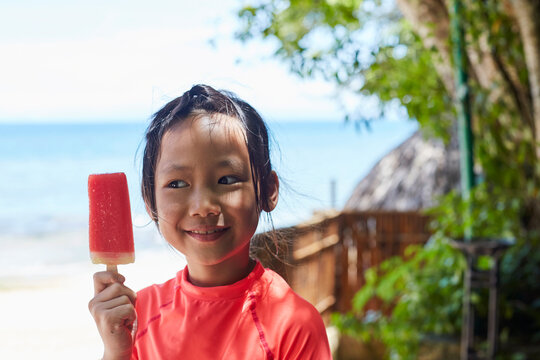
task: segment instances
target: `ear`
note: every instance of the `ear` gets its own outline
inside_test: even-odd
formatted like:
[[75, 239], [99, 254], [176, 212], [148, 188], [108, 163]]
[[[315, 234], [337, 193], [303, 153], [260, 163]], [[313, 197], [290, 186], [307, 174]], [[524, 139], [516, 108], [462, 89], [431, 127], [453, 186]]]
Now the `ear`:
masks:
[[277, 206], [279, 194], [279, 179], [275, 171], [271, 171], [267, 184], [267, 192], [268, 196], [266, 205], [262, 209], [267, 212], [271, 212]]

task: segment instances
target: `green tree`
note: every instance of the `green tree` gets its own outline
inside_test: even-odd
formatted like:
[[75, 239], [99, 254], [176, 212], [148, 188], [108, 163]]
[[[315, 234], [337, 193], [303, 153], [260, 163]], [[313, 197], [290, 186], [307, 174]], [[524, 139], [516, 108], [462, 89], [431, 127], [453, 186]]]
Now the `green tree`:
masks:
[[[344, 330], [359, 335], [376, 335], [389, 345], [389, 355], [414, 358], [415, 351], [423, 333], [455, 334], [459, 330], [460, 313], [455, 294], [460, 294], [463, 265], [458, 254], [448, 247], [448, 239], [462, 237], [466, 227], [472, 226], [475, 236], [514, 237], [517, 244], [504, 256], [502, 267], [503, 308], [501, 339], [506, 346], [516, 342], [532, 344], [540, 340], [540, 185], [540, 2], [536, 0], [463, 0], [466, 55], [470, 80], [476, 175], [483, 180], [473, 191], [467, 203], [457, 193], [448, 194], [432, 210], [434, 236], [428, 247], [411, 250], [411, 260], [394, 259], [368, 274], [367, 286], [355, 297], [354, 312], [335, 319]], [[361, 103], [366, 96], [378, 99], [380, 113], [369, 117], [359, 111], [351, 111], [346, 118], [353, 121], [366, 122], [384, 116], [385, 112], [397, 105], [406, 111], [409, 118], [418, 121], [426, 136], [436, 136], [448, 141], [455, 135], [456, 120], [455, 107], [456, 92], [450, 35], [451, 0], [259, 0], [238, 10], [242, 25], [237, 35], [243, 42], [255, 37], [273, 39], [277, 44], [276, 56], [289, 64], [291, 71], [303, 77], [323, 77], [336, 86], [337, 91], [355, 94]], [[366, 317], [361, 308], [372, 295], [382, 298], [393, 312], [391, 316]], [[466, 208], [472, 208], [472, 222], [462, 216]], [[442, 292], [455, 295], [445, 298], [439, 297]]]

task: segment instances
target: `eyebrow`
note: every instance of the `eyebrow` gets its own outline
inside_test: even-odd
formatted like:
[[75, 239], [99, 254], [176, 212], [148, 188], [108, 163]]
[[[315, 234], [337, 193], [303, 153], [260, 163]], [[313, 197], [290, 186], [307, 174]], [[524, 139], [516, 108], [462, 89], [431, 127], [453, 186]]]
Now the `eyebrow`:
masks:
[[231, 168], [234, 170], [241, 170], [245, 167], [243, 167], [243, 162], [236, 159], [227, 158], [220, 161], [216, 164], [217, 167], [222, 168]]
[[172, 171], [184, 171], [193, 169], [191, 167], [179, 164], [171, 163], [173, 164], [169, 164], [162, 169], [161, 172], [165, 172], [166, 173]]
[[[228, 158], [219, 161], [216, 165], [216, 167], [221, 168], [230, 168], [236, 171], [240, 171], [243, 170], [243, 162], [239, 160], [235, 159]], [[176, 163], [172, 163], [165, 166], [162, 170], [162, 172], [179, 171], [192, 171], [193, 167]]]

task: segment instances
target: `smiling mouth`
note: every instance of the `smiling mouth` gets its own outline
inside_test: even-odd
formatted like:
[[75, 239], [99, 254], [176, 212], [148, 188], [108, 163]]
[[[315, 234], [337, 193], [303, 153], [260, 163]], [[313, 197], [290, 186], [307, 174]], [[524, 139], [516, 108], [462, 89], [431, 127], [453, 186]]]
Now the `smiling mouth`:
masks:
[[186, 230], [186, 233], [196, 240], [207, 242], [218, 240], [222, 235], [223, 233], [229, 229], [229, 227], [225, 227], [221, 228], [218, 228], [206, 230]]
[[186, 232], [200, 235], [208, 235], [216, 233], [225, 231], [227, 229], [225, 228], [220, 228], [222, 229], [218, 229], [207, 231], [195, 231], [197, 230], [188, 231]]

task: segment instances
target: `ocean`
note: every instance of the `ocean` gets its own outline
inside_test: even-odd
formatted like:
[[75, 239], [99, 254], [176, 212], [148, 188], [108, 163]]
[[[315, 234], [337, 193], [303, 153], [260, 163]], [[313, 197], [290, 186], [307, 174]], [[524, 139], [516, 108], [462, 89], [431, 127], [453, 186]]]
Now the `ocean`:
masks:
[[[87, 235], [88, 217], [87, 178], [91, 173], [125, 172], [128, 178], [137, 252], [163, 244], [145, 211], [140, 192], [140, 172], [145, 122], [124, 123], [0, 124], [0, 276], [45, 273], [53, 266], [88, 261]], [[281, 179], [282, 185], [278, 207], [272, 214], [274, 227], [290, 226], [309, 219], [313, 211], [334, 208], [341, 209], [357, 183], [382, 156], [401, 143], [417, 129], [416, 123], [409, 121], [396, 122], [380, 121], [372, 123], [370, 132], [363, 128], [358, 132], [353, 125], [338, 120], [325, 122], [301, 122], [279, 121], [268, 123], [274, 142], [271, 150], [273, 164]], [[267, 229], [269, 225], [264, 223], [258, 231]]]

